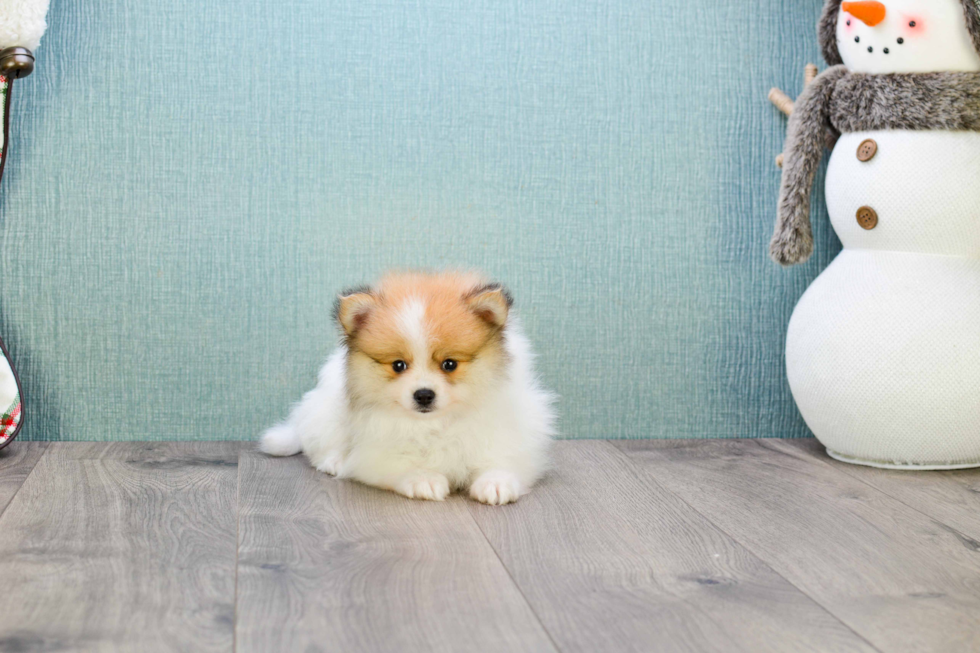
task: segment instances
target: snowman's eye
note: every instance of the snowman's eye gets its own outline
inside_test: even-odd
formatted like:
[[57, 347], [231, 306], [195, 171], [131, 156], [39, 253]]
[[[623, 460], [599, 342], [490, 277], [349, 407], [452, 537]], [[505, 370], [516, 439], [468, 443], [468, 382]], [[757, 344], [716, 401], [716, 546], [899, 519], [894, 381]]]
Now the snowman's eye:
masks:
[[916, 27], [916, 21], [910, 21], [909, 23], [909, 27], [913, 28]]
[[901, 45], [902, 44], [904, 44], [904, 38], [901, 38], [901, 37], [897, 39], [897, 43]]

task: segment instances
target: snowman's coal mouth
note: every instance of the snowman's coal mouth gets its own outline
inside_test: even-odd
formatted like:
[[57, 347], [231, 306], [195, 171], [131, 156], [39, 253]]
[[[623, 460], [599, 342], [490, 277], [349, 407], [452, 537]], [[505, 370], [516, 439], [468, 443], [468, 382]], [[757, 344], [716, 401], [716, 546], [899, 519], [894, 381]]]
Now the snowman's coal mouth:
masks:
[[[879, 49], [876, 45], [872, 44], [873, 45], [867, 45], [866, 50], [868, 54], [873, 54], [879, 52], [885, 55], [889, 55], [891, 52], [891, 47], [884, 47]], [[860, 43], [860, 37], [855, 37], [855, 43]], [[901, 39], [898, 40], [901, 41]]]
[[[876, 50], [876, 46], [873, 44], [867, 46], [867, 52], [872, 55]], [[880, 52], [886, 55], [891, 53], [890, 47], [884, 47], [880, 49]], [[857, 44], [861, 44], [862, 39], [860, 35], [854, 36], [854, 42]], [[903, 45], [905, 41], [903, 37], [898, 37], [896, 41], [898, 45]]]

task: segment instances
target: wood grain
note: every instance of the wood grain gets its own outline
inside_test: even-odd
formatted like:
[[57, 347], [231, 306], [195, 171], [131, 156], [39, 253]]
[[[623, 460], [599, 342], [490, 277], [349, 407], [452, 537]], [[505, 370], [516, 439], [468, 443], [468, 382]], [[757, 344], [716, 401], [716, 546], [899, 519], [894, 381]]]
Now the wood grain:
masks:
[[562, 651], [871, 651], [869, 645], [732, 539], [652, 480], [641, 481], [631, 461], [608, 443], [595, 441], [559, 442], [555, 448], [555, 472], [529, 495], [505, 509], [469, 504], [469, 509]]
[[556, 442], [555, 471], [529, 495], [510, 507], [486, 507], [456, 496], [444, 503], [417, 502], [314, 472], [302, 458], [272, 459], [251, 451], [251, 443], [16, 443], [0, 454], [0, 501], [9, 501], [0, 518], [0, 651], [470, 651], [944, 651], [980, 651], [980, 538], [976, 533], [977, 472], [903, 474], [841, 465], [827, 459], [813, 441], [714, 441]]
[[796, 449], [822, 459], [842, 472], [872, 486], [907, 505], [951, 527], [975, 540], [980, 541], [980, 469], [973, 469], [949, 471], [924, 471], [920, 472], [878, 469], [839, 462], [826, 455], [822, 446], [814, 439], [772, 441], [773, 448]]
[[241, 501], [238, 587], [237, 650], [241, 652], [315, 651], [555, 651], [548, 637], [485, 539], [467, 514], [465, 500], [456, 496], [442, 503], [415, 501], [315, 472], [303, 458], [273, 459], [258, 453], [241, 454]]
[[0, 575], [4, 590], [3, 608], [0, 612], [0, 650], [33, 651], [232, 651], [233, 637], [237, 470], [238, 443], [53, 443], [0, 519]]
[[0, 515], [2, 515], [6, 507], [16, 494], [43, 454], [47, 446], [46, 442], [25, 442], [15, 441], [0, 450]]
[[980, 546], [976, 541], [896, 500], [815, 457], [813, 452], [780, 445], [777, 441], [737, 441], [675, 441], [619, 442], [615, 445], [629, 454], [649, 478], [654, 478], [752, 550], [776, 570], [882, 651], [980, 651]]

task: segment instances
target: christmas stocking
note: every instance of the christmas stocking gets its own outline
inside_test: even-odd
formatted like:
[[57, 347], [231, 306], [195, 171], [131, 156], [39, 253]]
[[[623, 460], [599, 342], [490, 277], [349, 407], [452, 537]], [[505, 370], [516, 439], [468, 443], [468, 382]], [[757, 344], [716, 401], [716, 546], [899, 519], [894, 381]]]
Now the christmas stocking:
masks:
[[[7, 161], [9, 149], [9, 134], [12, 92], [14, 81], [30, 75], [34, 66], [34, 53], [46, 28], [46, 15], [50, 0], [0, 0], [0, 115], [2, 122], [0, 133], [0, 181]], [[22, 398], [20, 383], [11, 363], [7, 349], [0, 339], [0, 450], [13, 441], [23, 423]], [[0, 215], [0, 220], [10, 219], [10, 216]]]
[[[20, 385], [15, 372], [10, 362], [6, 348], [0, 340], [0, 407], [0, 449], [10, 443], [17, 434], [22, 422], [22, 411]], [[3, 168], [7, 158], [7, 151], [9, 126], [10, 92], [12, 84], [4, 77], [0, 76], [0, 114], [2, 114], [2, 131], [0, 131], [0, 179], [2, 179]]]

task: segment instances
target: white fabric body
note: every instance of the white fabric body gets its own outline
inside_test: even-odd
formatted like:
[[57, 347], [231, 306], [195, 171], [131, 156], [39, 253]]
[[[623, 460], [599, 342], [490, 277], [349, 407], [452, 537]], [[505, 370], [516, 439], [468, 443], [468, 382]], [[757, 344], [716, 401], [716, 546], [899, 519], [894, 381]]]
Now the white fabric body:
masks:
[[[945, 467], [980, 463], [980, 133], [894, 131], [847, 134], [837, 143], [827, 175], [827, 199], [832, 221], [845, 249], [803, 295], [791, 319], [787, 339], [787, 372], [792, 392], [806, 422], [821, 442], [842, 459], [880, 465]], [[861, 206], [872, 206], [880, 220], [873, 230], [862, 230], [855, 217]], [[862, 164], [856, 157], [859, 143], [872, 137], [879, 147], [875, 158]]]
[[[826, 197], [831, 223], [845, 248], [927, 253], [980, 258], [980, 132], [963, 132], [876, 131], [843, 135], [834, 149], [826, 177]], [[864, 230], [856, 220], [857, 209], [869, 205], [879, 216], [879, 224], [872, 230]], [[857, 160], [857, 149], [865, 139], [873, 139], [877, 145], [877, 153], [868, 163]]]
[[32, 51], [36, 50], [47, 27], [46, 16], [50, 0], [0, 0], [0, 50], [10, 47], [25, 47]]
[[980, 71], [980, 58], [970, 37], [961, 0], [885, 0], [886, 12], [884, 21], [872, 27], [841, 9], [837, 24], [837, 39], [839, 52], [844, 63], [850, 71], [875, 74], [884, 73], [918, 73], [948, 71], [971, 72]]

